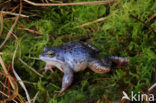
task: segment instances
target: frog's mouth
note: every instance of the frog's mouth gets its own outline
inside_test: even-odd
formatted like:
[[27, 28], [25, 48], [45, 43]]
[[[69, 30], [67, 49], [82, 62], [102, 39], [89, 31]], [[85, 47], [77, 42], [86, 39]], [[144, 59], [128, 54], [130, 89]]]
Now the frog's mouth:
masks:
[[42, 61], [44, 57], [45, 58], [43, 54], [40, 54], [39, 57]]
[[40, 54], [39, 57], [41, 60], [45, 61], [49, 61], [51, 58], [44, 54]]
[[62, 64], [64, 64], [60, 61], [56, 60], [53, 58], [51, 58], [46, 55], [40, 54], [39, 57], [42, 61], [46, 62], [46, 63], [56, 67], [63, 72], [64, 72], [63, 67], [62, 69]]

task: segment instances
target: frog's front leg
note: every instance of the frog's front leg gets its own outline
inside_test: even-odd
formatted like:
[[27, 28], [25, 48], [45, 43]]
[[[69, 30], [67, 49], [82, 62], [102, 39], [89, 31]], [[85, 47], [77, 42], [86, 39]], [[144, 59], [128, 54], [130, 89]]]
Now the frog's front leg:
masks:
[[44, 69], [46, 73], [49, 69], [51, 72], [54, 72], [53, 69], [54, 66], [46, 64], [44, 68]]
[[73, 78], [74, 74], [73, 76], [73, 71], [69, 66], [65, 66], [63, 69], [64, 71], [64, 75], [62, 81], [62, 89], [60, 91], [56, 91], [54, 92], [58, 92], [59, 96], [60, 95], [72, 84]]

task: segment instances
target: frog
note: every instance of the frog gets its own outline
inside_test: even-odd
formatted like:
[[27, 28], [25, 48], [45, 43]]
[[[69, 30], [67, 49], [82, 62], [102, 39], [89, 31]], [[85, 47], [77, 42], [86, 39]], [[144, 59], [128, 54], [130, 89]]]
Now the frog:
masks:
[[60, 95], [67, 90], [72, 83], [74, 78], [74, 73], [77, 72], [85, 70], [87, 68], [91, 69], [94, 72], [99, 74], [103, 74], [109, 72], [111, 69], [112, 61], [115, 61], [119, 63], [128, 63], [129, 61], [130, 60], [126, 57], [110, 56], [109, 56], [102, 58], [100, 58], [98, 57], [99, 51], [96, 47], [91, 45], [91, 44], [83, 42], [70, 42], [62, 45], [51, 47], [45, 46], [42, 53], [39, 56], [39, 58], [47, 64], [45, 65], [44, 69], [46, 73], [49, 69], [52, 73], [53, 71], [54, 73], [53, 68], [57, 68], [64, 73], [64, 75], [62, 81], [62, 86], [61, 90], [57, 91], [54, 92], [56, 92]]

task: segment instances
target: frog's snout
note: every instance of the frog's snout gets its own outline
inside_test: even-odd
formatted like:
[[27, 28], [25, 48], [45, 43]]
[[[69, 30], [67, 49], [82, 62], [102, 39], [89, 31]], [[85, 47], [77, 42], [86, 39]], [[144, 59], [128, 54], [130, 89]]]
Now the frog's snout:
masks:
[[39, 56], [40, 59], [41, 57], [45, 56], [44, 52], [43, 54], [42, 52]]

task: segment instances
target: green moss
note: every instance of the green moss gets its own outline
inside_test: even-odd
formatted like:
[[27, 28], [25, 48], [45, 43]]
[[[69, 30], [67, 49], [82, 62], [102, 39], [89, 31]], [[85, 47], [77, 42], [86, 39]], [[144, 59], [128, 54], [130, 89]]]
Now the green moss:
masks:
[[[40, 32], [42, 34], [36, 34], [26, 31], [19, 29], [20, 25], [19, 22], [13, 32], [18, 36], [18, 40], [14, 40], [12, 36], [1, 51], [3, 52], [3, 59], [8, 67], [11, 62], [13, 54], [18, 42], [19, 43], [19, 47], [17, 51], [15, 66], [17, 72], [23, 80], [37, 83], [31, 86], [27, 83], [27, 87], [33, 89], [33, 91], [30, 90], [31, 98], [35, 95], [35, 92], [39, 91], [39, 95], [37, 98], [37, 102], [42, 103], [44, 102], [49, 103], [72, 103], [77, 102], [79, 103], [96, 102], [103, 96], [102, 102], [106, 98], [113, 101], [122, 97], [122, 91], [129, 87], [126, 92], [129, 93], [132, 91], [138, 92], [139, 91], [145, 91], [149, 88], [147, 87], [156, 81], [155, 80], [152, 74], [155, 74], [155, 70], [156, 56], [155, 52], [156, 42], [155, 43], [156, 37], [154, 32], [149, 32], [152, 28], [156, 26], [156, 23], [152, 20], [149, 22], [147, 22], [148, 18], [153, 15], [156, 9], [154, 0], [121, 0], [109, 6], [103, 5], [81, 6], [48, 7], [38, 9], [30, 6], [30, 12], [39, 15], [39, 18], [35, 17], [25, 18], [20, 18], [20, 22], [26, 27]], [[57, 97], [57, 94], [53, 92], [60, 89], [62, 80], [63, 73], [56, 69], [54, 73], [44, 73], [41, 69], [45, 64], [44, 62], [35, 60], [29, 57], [38, 57], [42, 50], [45, 45], [51, 46], [55, 46], [60, 45], [67, 42], [71, 42], [73, 41], [84, 41], [89, 43], [97, 47], [101, 51], [99, 57], [106, 55], [111, 55], [126, 56], [131, 58], [130, 63], [124, 68], [128, 75], [120, 68], [117, 69], [113, 68], [111, 72], [103, 75], [97, 74], [89, 70], [86, 70], [82, 72], [75, 74], [74, 82], [72, 86], [61, 96]], [[102, 17], [109, 16], [107, 20], [101, 22], [86, 26], [85, 28], [74, 28], [82, 24], [96, 20]], [[34, 68], [44, 76], [44, 78], [40, 78], [18, 60], [18, 58], [22, 58], [26, 63]], [[5, 29], [0, 39], [1, 43], [3, 41], [8, 31], [12, 24], [11, 20], [7, 20], [9, 21], [4, 21], [4, 25]], [[108, 80], [100, 79], [102, 78], [109, 78]], [[39, 10], [36, 12], [31, 11], [31, 10]], [[24, 98], [25, 94], [21, 93]], [[83, 1], [81, 0], [75, 0], [78, 1]]]

